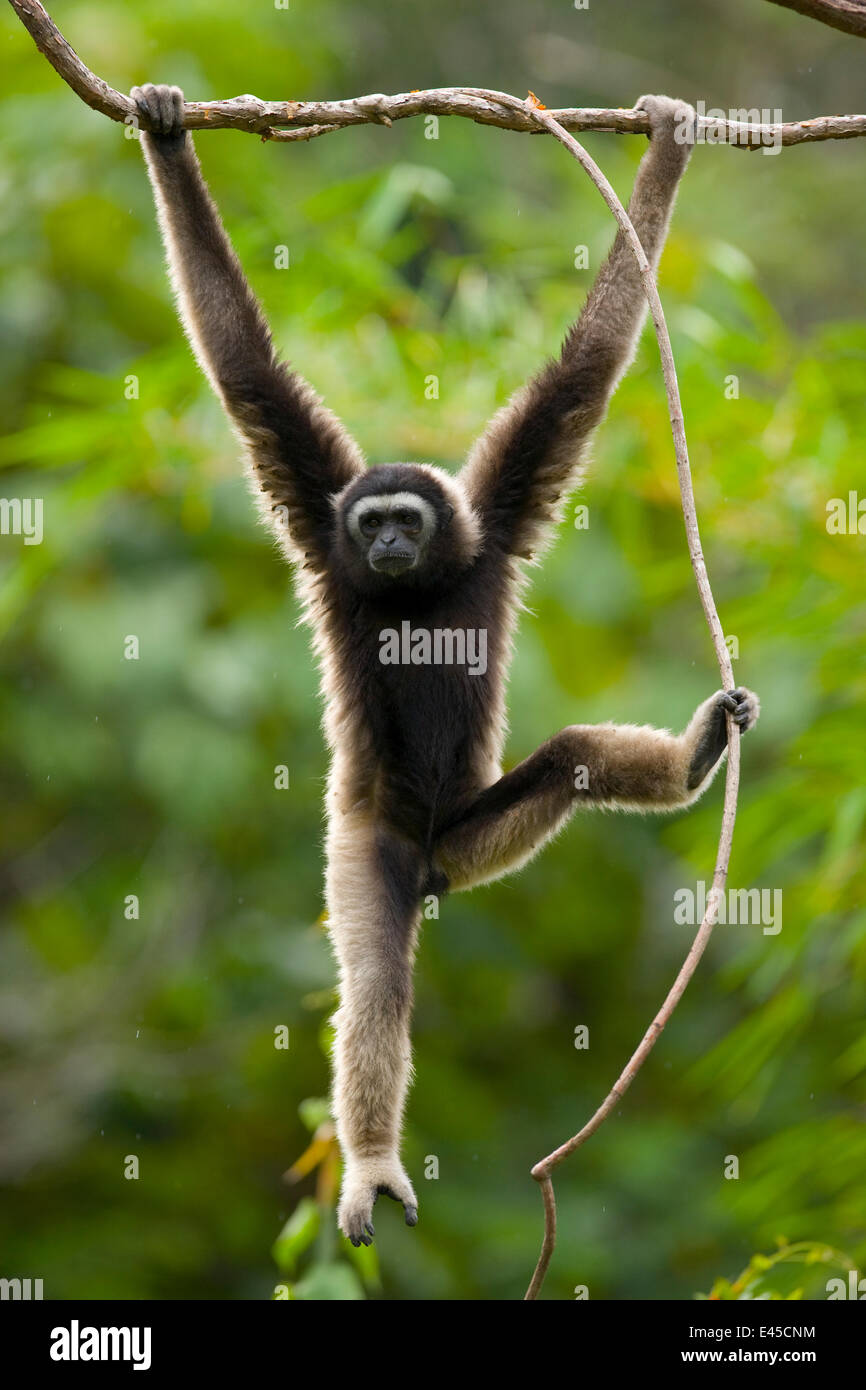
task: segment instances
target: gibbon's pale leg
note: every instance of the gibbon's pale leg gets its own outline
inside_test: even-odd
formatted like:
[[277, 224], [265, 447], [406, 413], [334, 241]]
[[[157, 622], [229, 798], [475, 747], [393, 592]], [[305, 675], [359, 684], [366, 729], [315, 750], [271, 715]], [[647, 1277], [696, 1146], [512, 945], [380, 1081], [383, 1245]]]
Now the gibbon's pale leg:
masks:
[[336, 1033], [334, 1052], [334, 1110], [344, 1169], [338, 1217], [341, 1229], [353, 1244], [369, 1244], [373, 1235], [372, 1208], [382, 1191], [403, 1204], [408, 1226], [417, 1222], [417, 1199], [398, 1155], [402, 1118], [411, 1070], [410, 1020], [412, 1001], [412, 974], [419, 921], [424, 862], [419, 851], [361, 814], [332, 814], [327, 845], [327, 894], [329, 930], [339, 969], [340, 1006], [334, 1018]]
[[524, 864], [554, 836], [574, 809], [593, 806], [648, 812], [670, 810], [690, 804], [708, 787], [727, 744], [725, 710], [729, 708], [742, 733], [754, 726], [759, 713], [759, 701], [753, 693], [741, 688], [731, 693], [718, 692], [698, 707], [686, 731], [679, 736], [650, 727], [607, 725], [567, 727], [483, 793], [459, 822], [444, 832], [435, 846], [435, 864], [448, 878], [451, 889], [458, 890], [489, 881]]

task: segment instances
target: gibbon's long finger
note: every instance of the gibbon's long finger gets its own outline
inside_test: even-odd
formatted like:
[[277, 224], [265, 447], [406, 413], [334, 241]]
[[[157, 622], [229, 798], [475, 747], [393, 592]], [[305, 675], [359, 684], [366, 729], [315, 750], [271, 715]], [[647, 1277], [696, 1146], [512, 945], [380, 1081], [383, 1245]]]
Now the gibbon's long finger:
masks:
[[182, 90], [177, 86], [145, 84], [141, 87], [135, 87], [131, 89], [130, 95], [137, 105], [154, 124], [154, 129], [150, 134], [159, 138], [170, 137], [177, 138], [184, 134], [183, 120], [184, 106], [184, 98]]
[[291, 556], [322, 569], [332, 544], [334, 522], [331, 498], [363, 471], [363, 458], [357, 446], [302, 378], [278, 361], [262, 311], [247, 282], [203, 178], [190, 136], [176, 128], [184, 106], [180, 88], [150, 86], [132, 91], [167, 134], [142, 133], [142, 143], [155, 196], [159, 222], [184, 325], [198, 359], [246, 445], [251, 468], [258, 485], [260, 507]]
[[[582, 446], [605, 414], [610, 397], [631, 361], [648, 306], [633, 251], [620, 230], [576, 323], [568, 332], [559, 359], [549, 364], [496, 415], [472, 451], [460, 478], [483, 521], [487, 539], [516, 555], [532, 559], [543, 547], [562, 512], [565, 501], [579, 480]], [[666, 98], [646, 97], [653, 130], [650, 143], [638, 169], [628, 211], [652, 267], [657, 267], [665, 239], [679, 181], [688, 161], [692, 144], [677, 140], [679, 125], [692, 108]]]

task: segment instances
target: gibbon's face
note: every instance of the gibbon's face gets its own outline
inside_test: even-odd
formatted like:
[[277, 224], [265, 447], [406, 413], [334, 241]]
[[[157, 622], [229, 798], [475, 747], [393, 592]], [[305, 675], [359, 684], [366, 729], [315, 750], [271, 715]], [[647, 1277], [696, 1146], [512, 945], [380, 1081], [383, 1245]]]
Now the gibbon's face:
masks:
[[454, 574], [464, 568], [478, 548], [473, 542], [474, 527], [461, 516], [468, 509], [445, 474], [441, 483], [434, 470], [421, 465], [400, 464], [372, 467], [338, 499], [339, 546], [347, 569], [360, 590], [376, 594], [395, 592], [400, 586], [418, 588], [445, 587]]
[[379, 492], [358, 499], [347, 512], [346, 522], [350, 535], [374, 572], [396, 578], [419, 566], [438, 528], [438, 520], [435, 507], [419, 494], [409, 491]]

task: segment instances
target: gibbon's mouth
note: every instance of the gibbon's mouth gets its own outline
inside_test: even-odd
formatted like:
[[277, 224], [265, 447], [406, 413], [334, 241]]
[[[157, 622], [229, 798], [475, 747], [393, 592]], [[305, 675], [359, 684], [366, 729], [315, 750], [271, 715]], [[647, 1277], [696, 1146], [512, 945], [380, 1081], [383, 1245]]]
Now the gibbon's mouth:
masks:
[[377, 572], [395, 575], [414, 567], [416, 560], [415, 555], [409, 552], [399, 552], [389, 551], [371, 560], [371, 566]]

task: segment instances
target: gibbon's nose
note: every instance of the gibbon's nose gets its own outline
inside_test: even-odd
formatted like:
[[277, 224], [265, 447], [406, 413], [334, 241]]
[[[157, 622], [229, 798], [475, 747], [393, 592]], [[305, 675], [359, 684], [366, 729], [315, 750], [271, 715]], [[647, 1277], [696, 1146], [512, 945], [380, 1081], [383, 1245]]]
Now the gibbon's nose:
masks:
[[380, 533], [379, 539], [382, 544], [389, 547], [393, 545], [397, 538], [397, 534], [395, 530], [388, 530]]

